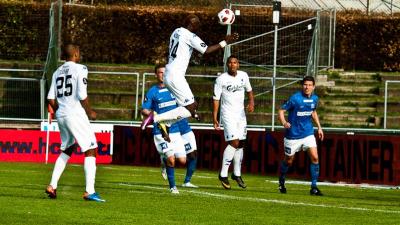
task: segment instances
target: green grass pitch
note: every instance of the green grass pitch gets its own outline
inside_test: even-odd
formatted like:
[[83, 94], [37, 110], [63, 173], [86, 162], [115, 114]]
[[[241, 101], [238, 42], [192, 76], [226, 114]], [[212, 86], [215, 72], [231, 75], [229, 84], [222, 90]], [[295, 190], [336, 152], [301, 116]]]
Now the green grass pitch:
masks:
[[[243, 177], [248, 186], [245, 190], [240, 188], [232, 181], [232, 190], [224, 190], [217, 179], [217, 171], [196, 171], [192, 180], [194, 184], [199, 185], [199, 189], [178, 188], [181, 194], [173, 195], [169, 192], [167, 182], [162, 179], [159, 168], [106, 165], [98, 165], [96, 184], [96, 190], [108, 202], [102, 203], [83, 201], [82, 196], [85, 188], [83, 166], [69, 164], [61, 179], [57, 190], [58, 198], [54, 200], [46, 197], [44, 190], [50, 179], [54, 164], [16, 163], [0, 162], [0, 224], [220, 224], [361, 224], [400, 224], [400, 191], [396, 189], [381, 189], [327, 186], [319, 186], [325, 197], [309, 196], [309, 185], [287, 184], [288, 194], [279, 194], [275, 180], [278, 178], [244, 174]], [[176, 172], [177, 184], [181, 185], [185, 171], [179, 168]]]

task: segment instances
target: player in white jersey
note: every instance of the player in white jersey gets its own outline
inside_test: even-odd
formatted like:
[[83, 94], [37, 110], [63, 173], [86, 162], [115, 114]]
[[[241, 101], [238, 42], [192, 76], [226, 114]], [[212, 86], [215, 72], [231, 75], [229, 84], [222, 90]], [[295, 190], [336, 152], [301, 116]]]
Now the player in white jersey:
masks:
[[[176, 98], [179, 107], [173, 110], [161, 114], [151, 115], [142, 123], [142, 129], [143, 129], [154, 120], [154, 122], [159, 122], [168, 121], [168, 123], [172, 123], [182, 118], [194, 117], [199, 120], [199, 117], [196, 111], [197, 109], [197, 103], [188, 83], [185, 78], [185, 75], [193, 50], [194, 49], [203, 54], [208, 54], [223, 48], [228, 44], [232, 43], [238, 39], [238, 34], [227, 35], [224, 40], [217, 44], [209, 46], [202, 41], [195, 33], [200, 29], [200, 20], [196, 15], [192, 14], [184, 20], [184, 27], [176, 28], [170, 37], [168, 63], [166, 67], [164, 82], [166, 86], [173, 94]], [[163, 126], [163, 135], [167, 135], [167, 130], [164, 123]]]
[[55, 164], [50, 184], [46, 188], [46, 192], [50, 198], [56, 198], [56, 191], [59, 180], [65, 168], [68, 161], [76, 147], [75, 141], [79, 144], [81, 151], [85, 153], [84, 167], [86, 183], [86, 190], [83, 197], [86, 200], [101, 202], [105, 201], [95, 192], [96, 158], [97, 143], [95, 135], [90, 125], [89, 119], [96, 119], [96, 114], [90, 107], [87, 91], [88, 72], [87, 67], [78, 63], [80, 60], [80, 51], [77, 45], [69, 44], [64, 47], [64, 54], [66, 58], [66, 62], [55, 71], [52, 78], [52, 82], [50, 88], [47, 98], [51, 107], [56, 113], [62, 143], [60, 148], [62, 151]]
[[230, 56], [227, 61], [228, 72], [223, 73], [216, 79], [214, 87], [213, 104], [213, 125], [216, 130], [220, 130], [220, 125], [218, 121], [218, 113], [220, 102], [221, 100], [221, 108], [220, 112], [221, 116], [221, 122], [224, 128], [224, 133], [225, 139], [228, 143], [223, 155], [222, 167], [219, 176], [222, 186], [226, 189], [230, 189], [231, 187], [228, 180], [228, 170], [231, 163], [233, 160], [234, 169], [231, 178], [237, 182], [240, 187], [247, 188], [241, 177], [241, 166], [243, 155], [243, 149], [247, 131], [246, 127], [247, 125], [244, 103], [245, 90], [248, 96], [248, 104], [247, 108], [248, 112], [254, 112], [254, 98], [251, 85], [247, 73], [239, 70], [239, 62], [237, 56]]

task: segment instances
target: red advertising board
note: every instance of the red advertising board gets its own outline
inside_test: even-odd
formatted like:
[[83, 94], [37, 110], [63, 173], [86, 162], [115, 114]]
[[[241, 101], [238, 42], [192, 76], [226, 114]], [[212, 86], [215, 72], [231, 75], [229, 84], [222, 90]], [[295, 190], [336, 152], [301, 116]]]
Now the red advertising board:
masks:
[[[22, 130], [0, 129], [0, 161], [9, 161], [32, 162], [45, 162], [46, 154], [46, 142], [47, 132], [36, 130]], [[112, 159], [110, 152], [110, 133], [96, 133], [98, 145], [97, 157], [96, 162], [102, 164], [106, 164], [111, 163]], [[54, 163], [60, 153], [60, 149], [61, 141], [59, 132], [49, 132], [49, 138], [48, 163]], [[77, 152], [74, 152], [69, 162], [74, 163], [83, 163], [84, 159], [84, 155], [78, 146]]]
[[[331, 132], [325, 132], [325, 141], [318, 141], [318, 147], [320, 166], [320, 180], [336, 182], [363, 183], [395, 185], [400, 185], [400, 135], [375, 135], [363, 134], [349, 135]], [[270, 132], [262, 131], [248, 131], [242, 166], [243, 173], [278, 175], [279, 165], [284, 156], [283, 145], [283, 131]], [[151, 129], [141, 130], [137, 127], [114, 126], [114, 146], [113, 163], [120, 164], [155, 166], [160, 164], [158, 154], [154, 146]], [[226, 145], [222, 131], [210, 130], [194, 130], [198, 148], [198, 158], [197, 167], [217, 171], [221, 168], [222, 155]], [[310, 161], [305, 152], [296, 153], [294, 164], [289, 170], [288, 178], [310, 179], [309, 170]]]

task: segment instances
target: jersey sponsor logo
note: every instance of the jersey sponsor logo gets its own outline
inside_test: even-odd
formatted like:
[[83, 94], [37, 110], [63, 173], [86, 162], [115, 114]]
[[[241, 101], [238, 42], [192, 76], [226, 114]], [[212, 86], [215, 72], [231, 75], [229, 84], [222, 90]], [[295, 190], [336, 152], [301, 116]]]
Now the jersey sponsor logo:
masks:
[[169, 90], [165, 88], [164, 89], [160, 89], [159, 92], [160, 93], [167, 92]]
[[308, 103], [313, 102], [313, 99], [305, 99], [302, 101]]
[[207, 46], [204, 42], [199, 45], [204, 48], [204, 47], [208, 47]]
[[297, 115], [298, 116], [310, 116], [311, 115], [313, 111], [306, 111], [302, 112], [297, 112], [296, 116]]
[[243, 86], [239, 85], [228, 85], [227, 88], [228, 91], [231, 92], [241, 91], [243, 88]]
[[165, 103], [160, 103], [158, 104], [159, 108], [162, 108], [170, 106], [176, 105], [176, 101], [174, 99], [173, 101], [163, 102]]

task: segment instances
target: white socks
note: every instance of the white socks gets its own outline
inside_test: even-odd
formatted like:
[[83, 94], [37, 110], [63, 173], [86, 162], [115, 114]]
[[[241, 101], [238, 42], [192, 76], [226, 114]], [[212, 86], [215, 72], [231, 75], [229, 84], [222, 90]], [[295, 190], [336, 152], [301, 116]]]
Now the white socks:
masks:
[[57, 189], [58, 183], [59, 180], [63, 172], [70, 157], [71, 156], [69, 156], [63, 152], [62, 152], [57, 159], [55, 164], [54, 167], [52, 176], [50, 184], [53, 188], [53, 189]]
[[231, 163], [234, 157], [236, 150], [235, 148], [228, 144], [224, 151], [222, 163], [222, 166], [220, 174], [221, 177], [227, 177], [228, 175], [228, 170]]
[[189, 110], [182, 106], [180, 106], [174, 109], [160, 114], [156, 114], [154, 117], [154, 122], [162, 122], [167, 121], [172, 124], [173, 123], [184, 118], [188, 118], [191, 117], [191, 114]]
[[241, 176], [241, 167], [243, 156], [243, 148], [240, 148], [236, 150], [233, 158], [234, 171], [234, 175], [237, 176]]
[[88, 194], [92, 194], [95, 193], [94, 184], [95, 186], [96, 167], [96, 157], [90, 156], [89, 157], [85, 157], [84, 162], [84, 167], [86, 183], [86, 191]]

